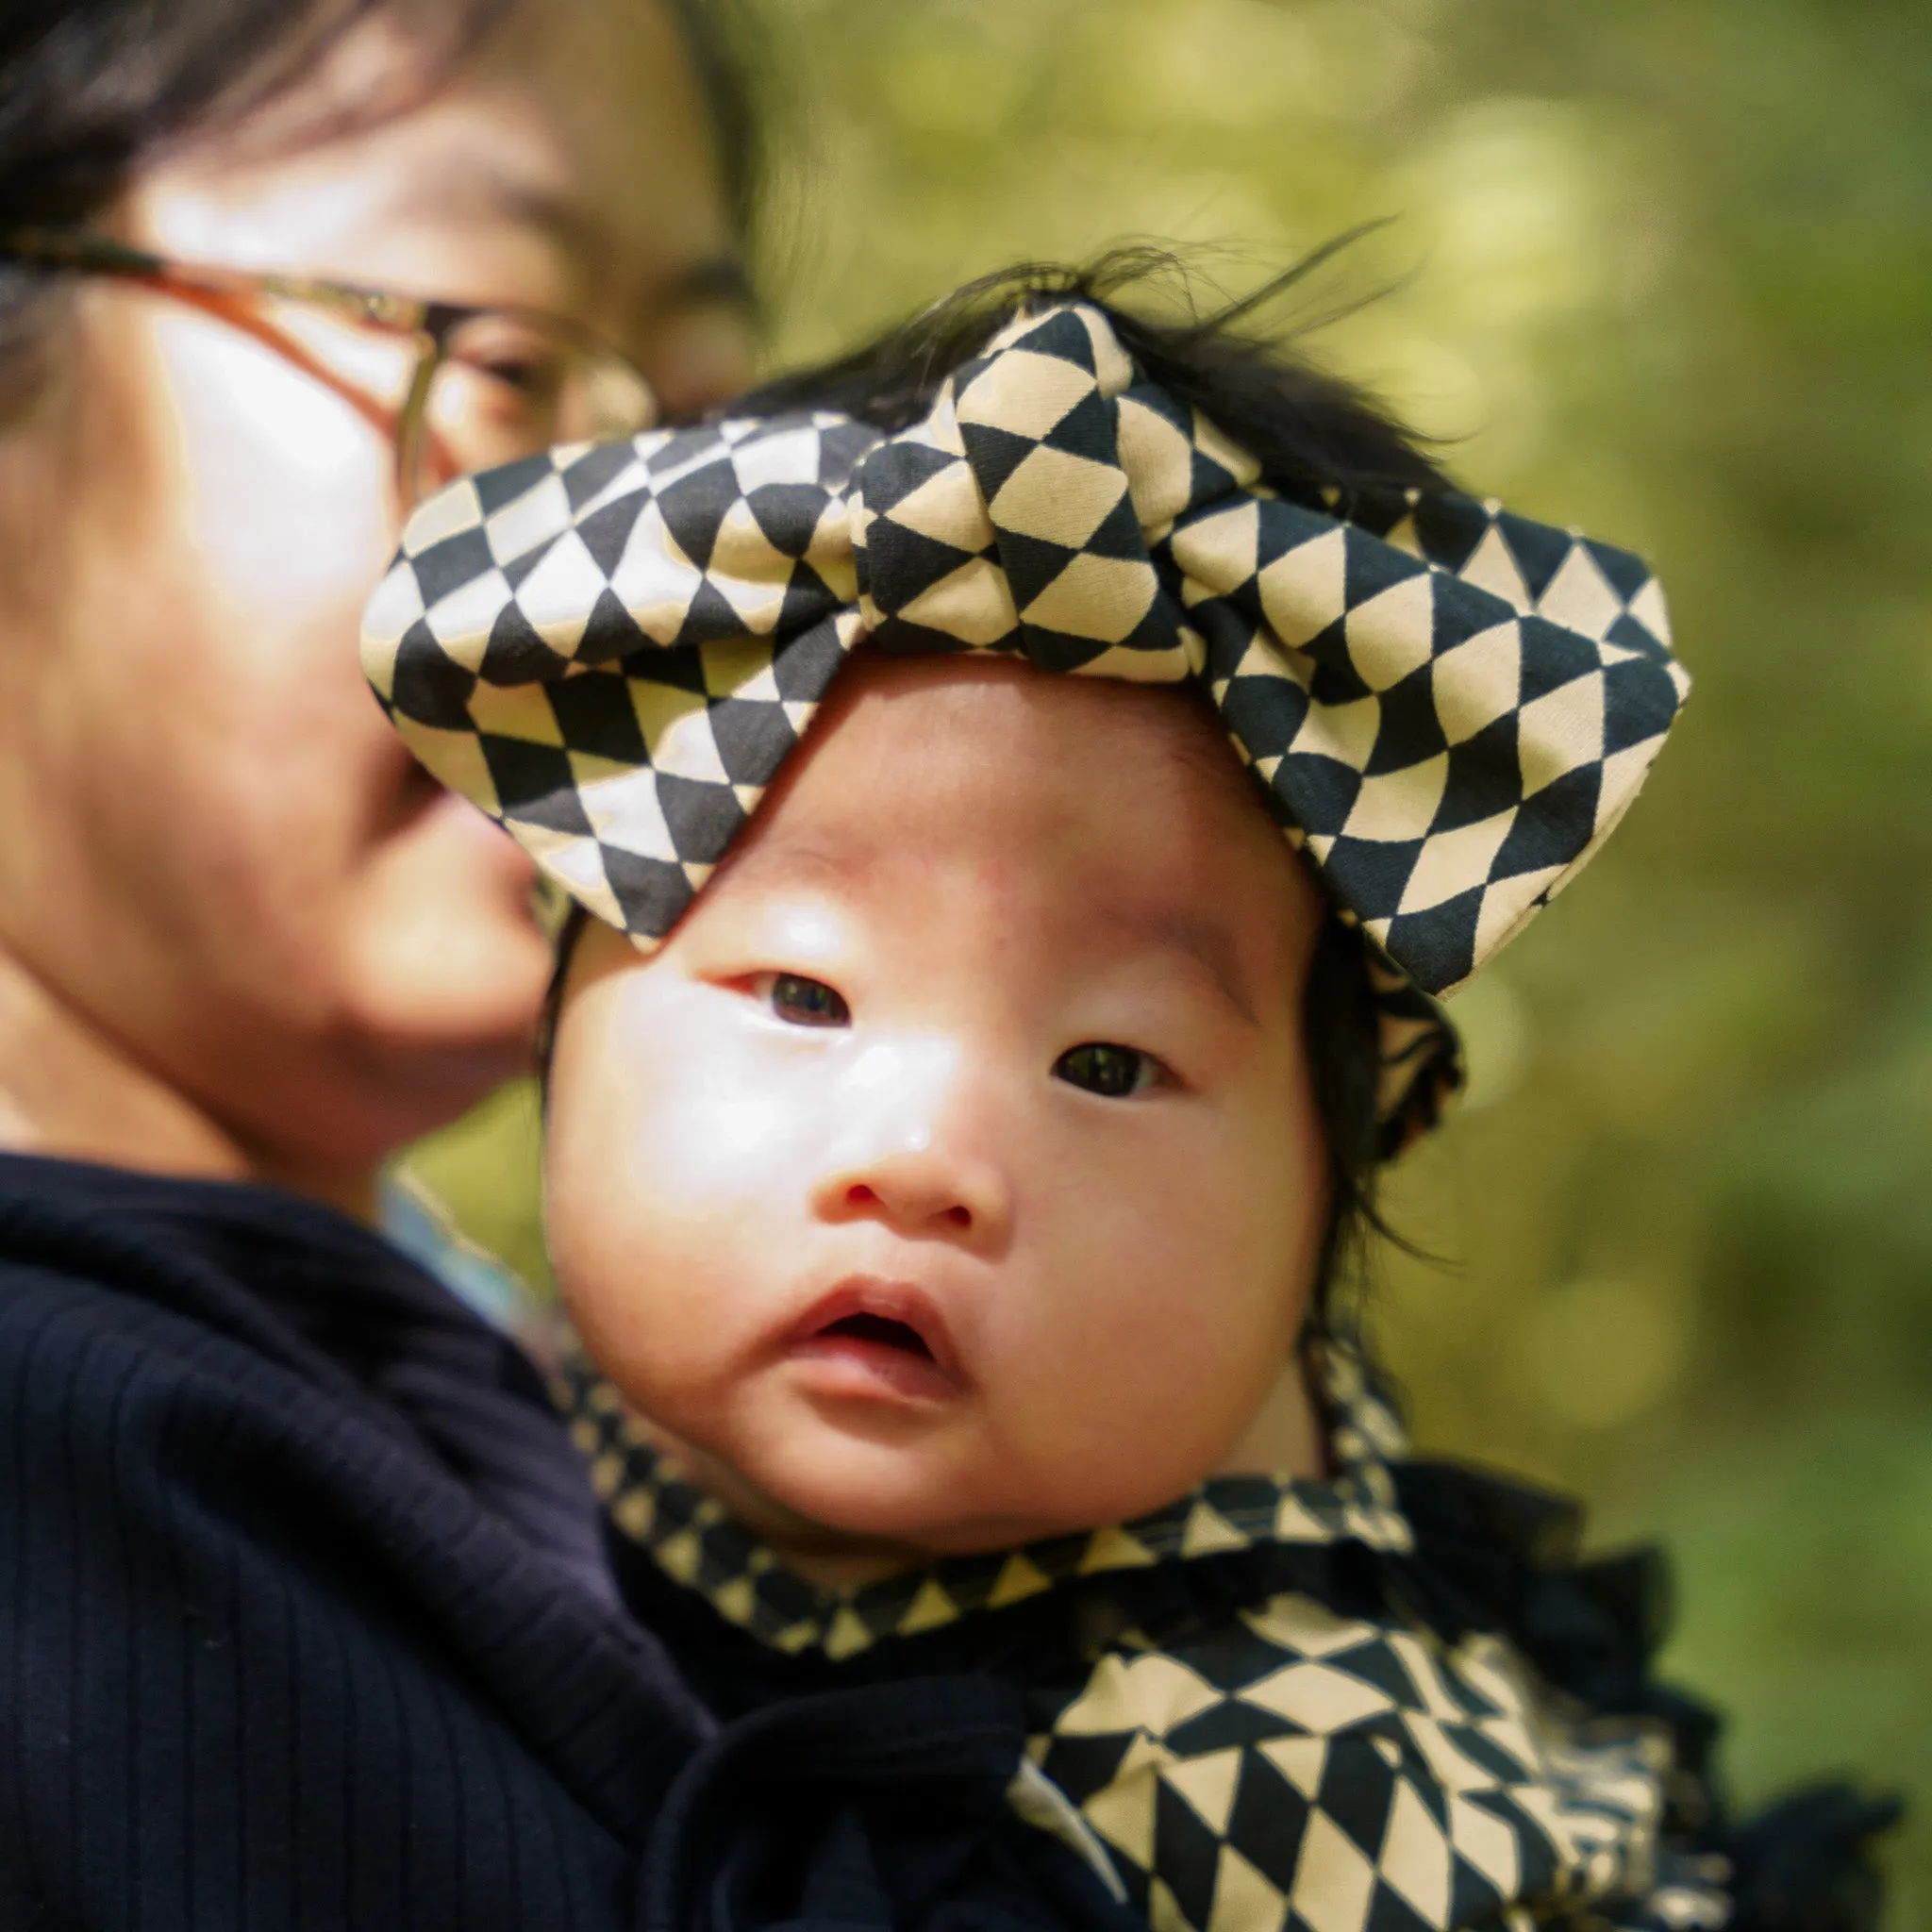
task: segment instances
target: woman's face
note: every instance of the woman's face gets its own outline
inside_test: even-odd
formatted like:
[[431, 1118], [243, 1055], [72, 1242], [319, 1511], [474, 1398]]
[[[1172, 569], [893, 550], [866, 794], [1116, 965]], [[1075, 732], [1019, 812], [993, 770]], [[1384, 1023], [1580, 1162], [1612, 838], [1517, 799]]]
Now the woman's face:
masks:
[[[549, 956], [529, 917], [526, 861], [484, 819], [421, 778], [362, 684], [355, 650], [359, 608], [395, 541], [391, 445], [348, 401], [220, 318], [129, 284], [84, 283], [45, 386], [0, 437], [0, 949], [113, 1046], [192, 1101], [272, 1174], [350, 1171], [455, 1114], [524, 1064]], [[432, 99], [378, 125], [297, 149], [240, 142], [175, 161], [141, 178], [102, 227], [187, 261], [296, 271], [459, 302], [535, 306], [575, 316], [632, 353], [674, 412], [722, 399], [747, 373], [748, 330], [728, 295], [733, 243], [701, 100], [675, 29], [657, 7], [618, 0], [546, 0], [511, 24]], [[278, 113], [317, 110], [379, 90], [407, 56], [386, 28], [369, 27]]]

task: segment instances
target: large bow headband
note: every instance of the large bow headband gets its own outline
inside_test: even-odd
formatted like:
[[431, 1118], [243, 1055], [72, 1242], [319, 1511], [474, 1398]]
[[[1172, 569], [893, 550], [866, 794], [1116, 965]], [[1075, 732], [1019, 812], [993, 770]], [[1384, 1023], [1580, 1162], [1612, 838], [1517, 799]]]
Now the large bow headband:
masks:
[[829, 411], [730, 419], [608, 445], [572, 445], [458, 481], [419, 508], [364, 619], [363, 667], [399, 731], [432, 773], [500, 821], [565, 891], [648, 949], [668, 932], [744, 824], [852, 648], [1012, 651], [1049, 670], [1203, 686], [1278, 824], [1312, 863], [1340, 911], [1376, 941], [1385, 1149], [1431, 1123], [1460, 1074], [1454, 1037], [1433, 1002], [1494, 953], [1584, 864], [1636, 793], [1687, 691], [1656, 581], [1636, 557], [1453, 492], [1278, 492], [1223, 431], [1141, 375], [1100, 309], [1070, 302], [1019, 317], [946, 383], [925, 421], [894, 436]]

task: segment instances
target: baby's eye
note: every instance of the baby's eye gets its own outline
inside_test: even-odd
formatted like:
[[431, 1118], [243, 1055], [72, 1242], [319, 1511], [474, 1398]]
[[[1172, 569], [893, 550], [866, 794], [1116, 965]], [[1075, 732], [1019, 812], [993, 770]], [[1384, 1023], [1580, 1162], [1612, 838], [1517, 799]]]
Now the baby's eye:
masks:
[[851, 1011], [842, 996], [828, 985], [802, 975], [781, 973], [769, 975], [763, 989], [774, 1014], [791, 1024], [817, 1027], [834, 1027], [848, 1024]]
[[1106, 1097], [1124, 1097], [1142, 1091], [1154, 1083], [1159, 1066], [1153, 1057], [1138, 1050], [1110, 1042], [1086, 1042], [1068, 1050], [1054, 1063], [1053, 1075], [1076, 1087]]

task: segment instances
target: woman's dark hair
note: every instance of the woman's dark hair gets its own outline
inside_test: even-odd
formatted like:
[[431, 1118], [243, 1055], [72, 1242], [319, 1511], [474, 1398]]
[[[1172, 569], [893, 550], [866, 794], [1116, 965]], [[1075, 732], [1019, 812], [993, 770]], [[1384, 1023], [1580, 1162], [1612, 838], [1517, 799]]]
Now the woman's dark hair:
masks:
[[[0, 230], [79, 225], [97, 215], [139, 173], [192, 143], [228, 133], [291, 91], [355, 28], [372, 20], [392, 20], [405, 31], [413, 58], [387, 88], [291, 131], [295, 144], [389, 117], [433, 93], [501, 21], [532, 0], [8, 0], [0, 10]], [[751, 38], [741, 23], [739, 0], [667, 0], [687, 39], [711, 112], [718, 163], [741, 234], [753, 227], [762, 159], [748, 57]], [[0, 262], [0, 369], [18, 364], [57, 311], [63, 279]]]
[[[800, 408], [833, 408], [892, 433], [925, 416], [946, 376], [974, 357], [1008, 321], [1042, 301], [1076, 297], [1102, 307], [1141, 370], [1215, 423], [1261, 463], [1264, 480], [1276, 491], [1345, 514], [1352, 492], [1391, 489], [1448, 490], [1451, 481], [1410, 435], [1359, 391], [1315, 367], [1276, 334], [1255, 333], [1247, 325], [1291, 291], [1352, 238], [1343, 237], [1241, 301], [1202, 314], [1186, 312], [1187, 277], [1172, 256], [1139, 248], [1115, 251], [1085, 269], [1026, 265], [983, 278], [856, 351], [820, 366], [785, 374], [730, 406], [731, 414], [771, 414]], [[1356, 1252], [1370, 1228], [1388, 1232], [1378, 1216], [1380, 1027], [1362, 934], [1331, 912], [1316, 941], [1304, 1002], [1304, 1024], [1314, 1100], [1327, 1154], [1331, 1197], [1304, 1339], [1356, 1333], [1357, 1311], [1342, 1299]], [[563, 927], [543, 1035], [547, 1041], [571, 949], [584, 915], [575, 909]], [[1150, 293], [1181, 303], [1185, 320], [1162, 320], [1123, 303], [1123, 296]]]
[[760, 254], [760, 218], [772, 158], [771, 116], [774, 101], [767, 64], [761, 58], [763, 40], [752, 0], [669, 0], [671, 13], [681, 26], [708, 110], [716, 161], [736, 232], [756, 267]]

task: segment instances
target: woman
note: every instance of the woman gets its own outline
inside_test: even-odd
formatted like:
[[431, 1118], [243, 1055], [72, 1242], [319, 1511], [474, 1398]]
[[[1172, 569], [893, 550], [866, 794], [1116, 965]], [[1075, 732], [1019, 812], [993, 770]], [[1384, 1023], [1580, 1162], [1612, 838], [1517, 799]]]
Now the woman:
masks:
[[354, 624], [412, 496], [457, 466], [718, 401], [747, 371], [744, 131], [713, 14], [662, 0], [44, 0], [0, 24], [0, 1924], [597, 1926], [625, 1922], [634, 1863], [669, 1782], [707, 1726], [652, 1645], [611, 1605], [584, 1485], [521, 1359], [365, 1227], [381, 1159], [525, 1065], [548, 960], [514, 848], [418, 776], [358, 680]]

